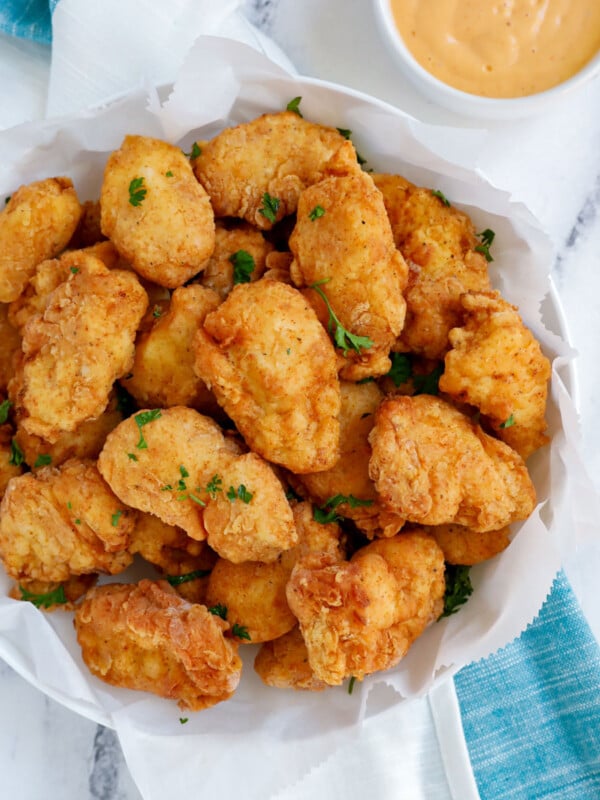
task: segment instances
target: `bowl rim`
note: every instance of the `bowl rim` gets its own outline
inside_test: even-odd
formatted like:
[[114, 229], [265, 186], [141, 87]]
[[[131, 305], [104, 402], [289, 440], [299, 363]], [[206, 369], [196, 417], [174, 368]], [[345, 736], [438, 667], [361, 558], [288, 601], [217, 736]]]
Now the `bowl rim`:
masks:
[[422, 66], [413, 55], [405, 43], [395, 22], [391, 8], [391, 0], [372, 0], [378, 25], [389, 47], [397, 58], [406, 68], [413, 78], [426, 85], [429, 92], [433, 91], [446, 97], [448, 101], [455, 100], [456, 104], [477, 106], [482, 111], [488, 110], [495, 111], [501, 108], [525, 111], [535, 105], [548, 102], [565, 94], [600, 73], [600, 50], [573, 75], [557, 84], [544, 90], [527, 95], [512, 97], [489, 97], [468, 92], [456, 88], [436, 77]]

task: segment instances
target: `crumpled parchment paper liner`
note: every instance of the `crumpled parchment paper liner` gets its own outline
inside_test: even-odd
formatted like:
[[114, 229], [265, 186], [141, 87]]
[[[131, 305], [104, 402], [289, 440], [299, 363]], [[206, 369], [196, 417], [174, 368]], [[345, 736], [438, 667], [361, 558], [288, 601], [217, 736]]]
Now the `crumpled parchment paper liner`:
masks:
[[[192, 141], [211, 136], [224, 126], [249, 119], [265, 111], [284, 109], [289, 100], [300, 94], [302, 112], [307, 119], [351, 129], [357, 149], [375, 171], [400, 172], [413, 181], [435, 188], [472, 215], [478, 230], [491, 227], [496, 233], [491, 268], [494, 284], [517, 306], [551, 358], [558, 358], [562, 379], [555, 378], [548, 416], [553, 443], [530, 459], [540, 505], [501, 556], [472, 570], [475, 593], [460, 613], [432, 626], [395, 670], [368, 678], [349, 698], [345, 687], [314, 695], [265, 688], [251, 669], [255, 647], [242, 647], [246, 664], [240, 688], [230, 701], [198, 714], [182, 713], [173, 702], [108, 686], [89, 675], [80, 658], [69, 613], [46, 614], [7, 597], [10, 582], [0, 570], [0, 655], [36, 686], [79, 712], [117, 728], [130, 766], [147, 798], [194, 790], [208, 797], [219, 796], [238, 774], [243, 797], [266, 797], [327, 757], [360, 725], [370, 687], [384, 681], [405, 697], [419, 696], [465, 664], [485, 656], [513, 640], [534, 617], [546, 597], [563, 555], [571, 553], [578, 540], [577, 530], [563, 528], [569, 469], [578, 454], [572, 438], [577, 430], [577, 414], [563, 380], [570, 383], [572, 351], [561, 339], [560, 309], [548, 279], [553, 250], [529, 211], [489, 184], [475, 166], [475, 156], [483, 133], [423, 125], [392, 107], [349, 90], [290, 75], [250, 47], [225, 39], [201, 37], [188, 56], [170, 99], [161, 106], [159, 93], [136, 93], [92, 114], [27, 125], [0, 134], [3, 158], [0, 168], [0, 191], [8, 195], [20, 184], [54, 174], [71, 175], [82, 199], [97, 198], [106, 154], [119, 146], [126, 132], [167, 138], [188, 149]], [[588, 487], [580, 481], [567, 499], [570, 506], [588, 505]], [[554, 330], [548, 330], [542, 322], [542, 312]]]

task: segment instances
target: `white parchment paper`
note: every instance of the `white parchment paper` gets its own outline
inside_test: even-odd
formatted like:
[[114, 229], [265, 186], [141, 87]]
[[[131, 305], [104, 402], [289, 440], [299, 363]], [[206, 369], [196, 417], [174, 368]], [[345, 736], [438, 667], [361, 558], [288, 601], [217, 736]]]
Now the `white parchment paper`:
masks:
[[530, 519], [520, 526], [510, 547], [498, 557], [471, 570], [475, 592], [462, 612], [430, 627], [395, 670], [370, 677], [349, 696], [344, 687], [317, 694], [273, 690], [263, 686], [252, 670], [255, 647], [243, 647], [245, 668], [240, 687], [231, 701], [197, 714], [185, 713], [190, 722], [180, 724], [181, 712], [174, 703], [142, 693], [112, 688], [91, 676], [81, 660], [69, 613], [44, 614], [29, 604], [7, 598], [10, 582], [0, 568], [0, 656], [41, 690], [84, 715], [117, 728], [127, 758], [145, 797], [174, 796], [185, 791], [195, 797], [227, 796], [236, 772], [241, 782], [240, 796], [264, 798], [294, 781], [343, 743], [366, 715], [376, 713], [367, 699], [372, 686], [384, 682], [397, 691], [385, 694], [387, 705], [421, 695], [469, 662], [485, 657], [518, 636], [536, 615], [561, 564], [587, 545], [591, 533], [570, 516], [569, 508], [590, 504], [585, 480], [570, 488], [569, 473], [581, 474], [576, 445], [577, 417], [572, 398], [571, 350], [562, 339], [560, 307], [548, 279], [552, 253], [549, 242], [527, 210], [487, 183], [474, 164], [482, 133], [421, 124], [396, 109], [349, 90], [292, 75], [249, 46], [217, 37], [200, 37], [190, 52], [172, 91], [144, 90], [81, 116], [21, 126], [1, 133], [0, 196], [11, 194], [18, 185], [52, 175], [70, 175], [82, 200], [98, 198], [105, 158], [129, 132], [162, 137], [189, 149], [194, 139], [207, 139], [225, 126], [246, 121], [266, 111], [282, 110], [293, 97], [301, 96], [301, 111], [307, 119], [352, 130], [354, 145], [374, 170], [401, 173], [411, 180], [439, 190], [473, 217], [478, 231], [488, 227], [496, 231], [491, 268], [494, 285], [515, 304], [555, 364], [548, 418], [553, 441], [529, 461], [540, 504]]

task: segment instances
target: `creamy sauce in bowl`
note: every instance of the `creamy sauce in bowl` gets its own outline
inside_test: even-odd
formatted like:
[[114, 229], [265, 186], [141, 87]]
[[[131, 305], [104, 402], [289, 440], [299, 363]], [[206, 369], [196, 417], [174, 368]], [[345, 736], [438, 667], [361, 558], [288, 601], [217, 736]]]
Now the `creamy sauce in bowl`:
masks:
[[503, 98], [523, 97], [552, 88], [576, 74], [600, 49], [600, 0], [389, 0], [395, 23], [406, 46], [422, 67], [439, 80], [461, 91], [486, 97]]

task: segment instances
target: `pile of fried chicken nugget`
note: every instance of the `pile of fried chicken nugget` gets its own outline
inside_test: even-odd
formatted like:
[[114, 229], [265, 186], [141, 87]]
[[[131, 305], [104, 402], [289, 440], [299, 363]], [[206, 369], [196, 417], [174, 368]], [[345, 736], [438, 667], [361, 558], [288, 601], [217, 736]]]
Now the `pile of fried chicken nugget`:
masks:
[[[472, 565], [496, 555], [510, 543], [510, 525], [531, 515], [537, 497], [524, 460], [547, 442], [545, 415], [550, 364], [516, 309], [491, 287], [488, 272], [493, 231], [481, 231], [439, 191], [415, 186], [400, 176], [365, 171], [347, 131], [308, 122], [295, 108], [232, 127], [186, 153], [164, 141], [131, 134], [107, 160], [99, 200], [81, 203], [69, 177], [53, 177], [16, 189], [0, 214], [0, 555], [13, 584], [12, 596], [46, 609], [71, 609], [83, 659], [93, 674], [109, 683], [173, 698], [184, 708], [198, 710], [230, 698], [241, 678], [240, 645], [260, 644], [254, 667], [266, 685], [316, 691], [395, 666], [426, 628], [442, 615], [450, 565]], [[135, 560], [147, 565], [148, 579], [97, 584], [98, 575], [117, 576]]]

